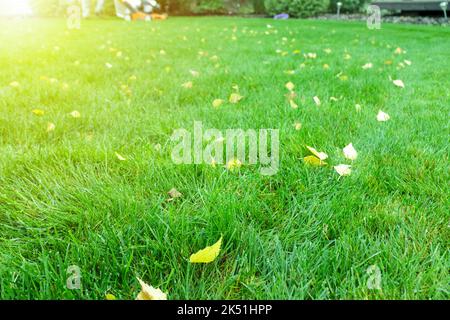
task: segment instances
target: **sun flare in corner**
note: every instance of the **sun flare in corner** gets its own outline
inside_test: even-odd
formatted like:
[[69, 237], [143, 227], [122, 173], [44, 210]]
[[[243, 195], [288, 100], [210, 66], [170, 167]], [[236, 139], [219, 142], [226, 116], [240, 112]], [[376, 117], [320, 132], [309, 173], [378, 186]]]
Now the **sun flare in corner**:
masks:
[[27, 15], [31, 15], [32, 11], [28, 0], [0, 0], [0, 16], [8, 16]]

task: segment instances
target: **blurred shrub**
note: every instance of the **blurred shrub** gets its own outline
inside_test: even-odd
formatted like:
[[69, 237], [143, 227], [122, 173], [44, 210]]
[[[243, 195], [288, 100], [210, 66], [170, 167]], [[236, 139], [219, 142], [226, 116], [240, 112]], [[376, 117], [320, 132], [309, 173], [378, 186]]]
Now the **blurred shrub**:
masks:
[[266, 8], [269, 14], [273, 15], [283, 13], [288, 13], [292, 17], [310, 17], [327, 11], [330, 4], [329, 0], [266, 0], [265, 3]]
[[[161, 7], [161, 11], [168, 11], [173, 14], [185, 15], [198, 14], [247, 14], [256, 13], [260, 14], [265, 13], [265, 9], [264, 0], [157, 0]], [[35, 14], [42, 16], [64, 16], [68, 6], [75, 4], [79, 4], [79, 0], [29, 0]], [[107, 15], [115, 15], [114, 0], [106, 0], [103, 13]], [[91, 0], [92, 12], [97, 0]]]
[[253, 8], [253, 12], [257, 14], [262, 14], [266, 13], [266, 10], [264, 0], [253, 0], [252, 2]]

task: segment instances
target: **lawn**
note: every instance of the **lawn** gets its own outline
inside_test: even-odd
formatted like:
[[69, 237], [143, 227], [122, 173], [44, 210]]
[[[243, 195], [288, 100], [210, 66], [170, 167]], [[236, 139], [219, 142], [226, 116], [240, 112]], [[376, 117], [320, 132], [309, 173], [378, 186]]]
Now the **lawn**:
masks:
[[[113, 19], [83, 21], [80, 30], [68, 30], [64, 19], [0, 20], [0, 298], [5, 299], [104, 299], [107, 293], [122, 299], [134, 299], [140, 289], [136, 276], [168, 293], [168, 299], [449, 299], [449, 171], [448, 158], [450, 82], [450, 28], [440, 27], [382, 24], [382, 30], [369, 30], [363, 22], [211, 18], [173, 18], [159, 23], [128, 23]], [[276, 175], [261, 176], [258, 165], [244, 165], [232, 171], [219, 164], [176, 165], [171, 158], [173, 144], [170, 139], [174, 130], [182, 127], [192, 132], [194, 121], [202, 121], [204, 128], [280, 129], [280, 165]], [[218, 258], [210, 264], [190, 264], [189, 255], [215, 242], [222, 236], [224, 241]], [[309, 155], [306, 145], [328, 153], [327, 166], [317, 167], [306, 164], [303, 158]], [[67, 267], [74, 265], [81, 269], [81, 290], [70, 290], [66, 287]], [[286, 97], [288, 81], [294, 83], [298, 108], [292, 108]], [[354, 162], [345, 159], [341, 150], [351, 142], [359, 154]], [[352, 175], [340, 177], [332, 166], [352, 163]], [[381, 272], [380, 289], [370, 288], [374, 267]], [[227, 100], [237, 90], [243, 99], [234, 105]], [[379, 109], [390, 115], [390, 121], [376, 121]], [[175, 187], [183, 196], [171, 200], [168, 191]], [[220, 107], [213, 107], [214, 98], [225, 100]], [[395, 79], [403, 80], [404, 88], [393, 85]], [[361, 68], [371, 62], [372, 68]]]

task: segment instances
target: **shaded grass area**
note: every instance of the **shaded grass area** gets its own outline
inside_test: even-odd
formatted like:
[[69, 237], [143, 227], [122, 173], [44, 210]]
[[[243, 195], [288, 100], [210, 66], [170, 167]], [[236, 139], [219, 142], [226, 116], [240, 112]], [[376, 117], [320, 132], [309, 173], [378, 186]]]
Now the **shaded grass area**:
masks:
[[[160, 23], [127, 23], [116, 20], [84, 20], [80, 30], [67, 30], [64, 20], [0, 21], [0, 296], [4, 299], [103, 299], [108, 292], [122, 299], [133, 299], [139, 291], [136, 275], [168, 293], [170, 299], [386, 299], [390, 298], [435, 299], [449, 297], [448, 117], [450, 66], [449, 28], [383, 24], [381, 31], [369, 31], [363, 23], [227, 18], [176, 18]], [[178, 128], [193, 129], [193, 120], [202, 121], [205, 128], [280, 128], [280, 167], [276, 176], [260, 176], [257, 166], [244, 165], [237, 173], [208, 165], [175, 165], [171, 159], [171, 133]], [[307, 155], [306, 144], [329, 153], [329, 164], [347, 163], [340, 150], [351, 141], [359, 153], [351, 176], [340, 178], [331, 167], [315, 168], [305, 165], [302, 159]], [[215, 241], [223, 234], [224, 244], [219, 258], [209, 265], [189, 265], [189, 255]], [[67, 269], [72, 264], [81, 267], [82, 290], [66, 289]], [[382, 272], [382, 290], [369, 290], [367, 268], [375, 264]], [[218, 97], [226, 100], [237, 84], [243, 101], [212, 108], [212, 101]], [[285, 97], [288, 80], [296, 85], [298, 109], [292, 109]], [[167, 192], [175, 186], [184, 196], [169, 203]], [[375, 119], [379, 109], [389, 113], [391, 120], [382, 124]], [[404, 80], [405, 89], [396, 88], [388, 78]], [[311, 98], [318, 95], [323, 103], [318, 108]], [[317, 59], [306, 59], [303, 53], [317, 53]], [[374, 68], [363, 71], [361, 66], [370, 61]], [[186, 81], [193, 81], [192, 90], [181, 87]], [[46, 111], [42, 117], [32, 113], [33, 108]], [[48, 122], [55, 124], [55, 131], [46, 132]], [[70, 117], [72, 110], [80, 111], [81, 118]], [[295, 130], [294, 122], [302, 122], [302, 129]], [[115, 151], [128, 160], [118, 161]], [[20, 82], [18, 87], [8, 86], [13, 81]], [[355, 104], [361, 104], [361, 112], [355, 111]], [[398, 46], [406, 52], [394, 54]], [[189, 70], [201, 73], [195, 78]]]

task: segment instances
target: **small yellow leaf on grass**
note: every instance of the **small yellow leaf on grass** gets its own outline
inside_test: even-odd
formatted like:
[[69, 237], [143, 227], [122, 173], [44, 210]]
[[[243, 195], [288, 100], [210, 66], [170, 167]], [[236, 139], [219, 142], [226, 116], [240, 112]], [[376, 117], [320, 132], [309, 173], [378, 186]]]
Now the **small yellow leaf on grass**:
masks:
[[232, 93], [229, 98], [229, 102], [235, 104], [237, 104], [243, 97], [238, 93]]
[[328, 158], [328, 155], [326, 153], [322, 152], [318, 152], [315, 148], [308, 146], [305, 147], [315, 156], [321, 160], [324, 160]]
[[190, 70], [189, 72], [190, 72], [192, 76], [197, 77], [201, 74], [199, 72], [194, 70]]
[[41, 109], [34, 109], [33, 108], [32, 113], [38, 116], [43, 116], [45, 113], [45, 111]]
[[346, 158], [353, 161], [354, 159], [355, 161], [358, 155], [358, 154], [356, 150], [353, 146], [351, 142], [350, 144], [343, 148], [343, 152], [345, 157]]
[[296, 109], [298, 108], [298, 106], [293, 100], [289, 100], [289, 101], [291, 108]]
[[402, 88], [406, 87], [405, 86], [402, 80], [393, 80], [393, 84], [398, 87]]
[[109, 293], [105, 295], [106, 300], [117, 300], [115, 296], [113, 294], [109, 294]]
[[355, 104], [355, 108], [356, 112], [360, 112], [362, 108], [360, 104]]
[[321, 105], [321, 102], [319, 98], [320, 97], [314, 96], [313, 99], [316, 105], [319, 106]]
[[215, 99], [212, 104], [214, 108], [218, 108], [219, 107], [223, 104], [224, 100], [220, 99]]
[[54, 131], [56, 127], [54, 123], [49, 122], [47, 125], [47, 127], [46, 131], [49, 132]]
[[404, 63], [409, 66], [413, 63], [409, 60], [406, 60], [405, 58]]
[[71, 116], [74, 118], [80, 118], [81, 115], [80, 112], [79, 112], [76, 110], [75, 110], [71, 112], [70, 115]]
[[292, 90], [296, 87], [295, 86], [292, 82], [288, 82], [289, 83], [286, 83], [285, 87], [290, 91], [294, 91]]
[[302, 126], [303, 125], [299, 122], [295, 122], [294, 124], [295, 130], [300, 130]]
[[16, 81], [14, 81], [9, 84], [9, 85], [14, 88], [16, 88], [20, 87], [20, 83]]
[[386, 113], [380, 110], [379, 111], [377, 115], [377, 121], [382, 122], [388, 121], [390, 118], [390, 116]]
[[328, 70], [330, 68], [328, 64], [324, 64], [323, 67], [323, 69]]
[[193, 83], [190, 81], [184, 83], [183, 82], [182, 87], [186, 89], [191, 89], [193, 87]]
[[326, 165], [326, 162], [322, 161], [318, 158], [315, 156], [306, 156], [308, 157], [304, 157], [304, 162], [310, 165], [315, 166], [322, 166]]
[[216, 243], [211, 246], [209, 246], [195, 253], [190, 256], [190, 262], [193, 263], [209, 263], [215, 260], [219, 254], [221, 248], [222, 240], [222, 236]]
[[226, 167], [228, 170], [233, 171], [234, 169], [238, 169], [242, 166], [242, 162], [238, 159], [232, 159], [227, 162]]
[[167, 300], [167, 294], [158, 289], [151, 286], [142, 281], [141, 279], [137, 278], [141, 286], [141, 291], [136, 298], [136, 300]]
[[126, 158], [119, 154], [120, 153], [115, 152], [116, 157], [121, 161], [126, 161]]
[[114, 66], [112, 64], [108, 63], [105, 64], [106, 68], [110, 69]]
[[171, 198], [171, 200], [181, 197], [182, 195], [176, 188], [172, 188], [168, 193]]
[[344, 164], [340, 164], [336, 166], [334, 166], [335, 171], [341, 176], [347, 176], [351, 174], [351, 166], [349, 165]]
[[403, 50], [399, 47], [397, 47], [394, 52], [396, 54], [402, 54], [403, 52]]

